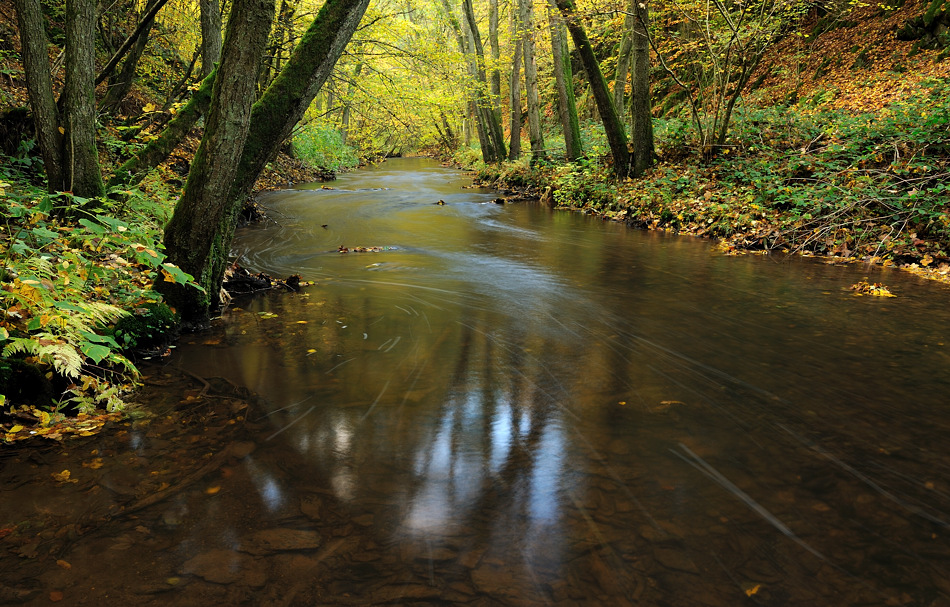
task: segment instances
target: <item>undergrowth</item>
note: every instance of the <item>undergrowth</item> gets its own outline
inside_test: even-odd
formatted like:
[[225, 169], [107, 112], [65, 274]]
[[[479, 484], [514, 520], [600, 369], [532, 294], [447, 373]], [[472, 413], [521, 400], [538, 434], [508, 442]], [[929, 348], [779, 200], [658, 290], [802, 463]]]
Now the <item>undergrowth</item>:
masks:
[[0, 413], [13, 413], [16, 408], [28, 405], [56, 413], [65, 410], [89, 411], [98, 407], [112, 411], [123, 406], [122, 394], [132, 387], [139, 373], [122, 345], [112, 336], [111, 325], [159, 298], [150, 288], [159, 272], [174, 281], [187, 282], [192, 278], [165, 260], [160, 242], [162, 229], [173, 205], [168, 199], [151, 197], [140, 190], [113, 191], [108, 198], [90, 200], [64, 193], [52, 195], [34, 186], [15, 163], [7, 162], [0, 173], [0, 280], [3, 289], [0, 308]]
[[[482, 182], [552, 189], [554, 205], [627, 221], [636, 226], [721, 238], [727, 249], [781, 250], [863, 258], [876, 262], [926, 265], [950, 265], [950, 216], [946, 206], [950, 190], [950, 84], [946, 80], [929, 80], [911, 97], [875, 113], [853, 113], [833, 109], [813, 98], [793, 107], [739, 108], [726, 146], [716, 158], [703, 160], [690, 125], [678, 117], [654, 121], [659, 161], [643, 178], [616, 183], [601, 156], [593, 155], [577, 163], [478, 165], [477, 176]], [[464, 163], [464, 155], [455, 158]]]

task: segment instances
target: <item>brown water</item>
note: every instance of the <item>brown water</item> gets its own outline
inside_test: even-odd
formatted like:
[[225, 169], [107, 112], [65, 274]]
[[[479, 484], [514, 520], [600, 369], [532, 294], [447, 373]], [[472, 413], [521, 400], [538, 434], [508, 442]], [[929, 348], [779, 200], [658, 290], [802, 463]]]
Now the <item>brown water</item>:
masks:
[[[152, 368], [144, 398], [178, 414], [140, 420], [65, 454], [51, 452], [4, 467], [4, 485], [27, 467], [74, 465], [81, 483], [64, 487], [48, 479], [33, 497], [36, 511], [61, 507], [45, 490], [67, 502], [84, 501], [87, 514], [72, 524], [46, 511], [36, 543], [18, 543], [4, 560], [3, 591], [30, 604], [47, 604], [50, 592], [63, 592], [65, 604], [124, 605], [740, 605], [950, 605], [950, 288], [899, 273], [809, 260], [722, 256], [706, 241], [647, 233], [526, 203], [495, 206], [492, 192], [470, 189], [465, 175], [427, 160], [405, 159], [345, 175], [329, 189], [276, 192], [263, 200], [277, 222], [240, 233], [237, 243], [243, 265], [277, 275], [299, 274], [318, 283], [299, 295], [280, 294], [237, 303], [213, 330], [184, 342], [164, 368]], [[865, 277], [888, 284], [898, 299], [854, 297], [847, 287]], [[110, 456], [101, 470], [78, 468], [93, 452]], [[338, 254], [339, 247], [384, 247], [382, 252]]]

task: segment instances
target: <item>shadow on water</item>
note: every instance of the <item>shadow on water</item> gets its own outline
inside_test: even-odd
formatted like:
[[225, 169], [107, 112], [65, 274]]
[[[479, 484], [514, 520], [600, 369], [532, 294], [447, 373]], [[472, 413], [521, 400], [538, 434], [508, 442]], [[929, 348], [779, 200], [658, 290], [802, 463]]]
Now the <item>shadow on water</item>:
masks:
[[[235, 244], [243, 264], [275, 275], [300, 273], [318, 283], [301, 294], [260, 297], [227, 311], [214, 331], [182, 344], [167, 367], [152, 369], [144, 397], [186, 412], [182, 425], [162, 415], [120, 429], [123, 446], [100, 445], [113, 459], [74, 486], [55, 489], [112, 513], [108, 519], [44, 528], [48, 535], [5, 569], [4, 588], [31, 604], [45, 603], [50, 588], [92, 604], [378, 605], [382, 604], [813, 605], [950, 605], [950, 525], [947, 287], [892, 272], [797, 259], [721, 256], [706, 242], [638, 231], [532, 205], [494, 205], [492, 192], [466, 188], [465, 175], [421, 159], [405, 159], [345, 175], [333, 187], [276, 192], [264, 200], [277, 222], [241, 232]], [[847, 288], [871, 272], [901, 296], [890, 300], [854, 297]], [[51, 461], [16, 464], [57, 468], [63, 455], [38, 455]], [[337, 253], [357, 247], [383, 247], [382, 252]]]

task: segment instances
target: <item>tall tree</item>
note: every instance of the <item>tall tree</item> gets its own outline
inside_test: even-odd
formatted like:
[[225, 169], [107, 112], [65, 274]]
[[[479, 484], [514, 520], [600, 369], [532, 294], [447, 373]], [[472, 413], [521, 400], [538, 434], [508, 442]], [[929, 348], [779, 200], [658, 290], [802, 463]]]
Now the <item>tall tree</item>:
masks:
[[60, 111], [54, 96], [47, 51], [47, 41], [40, 6], [38, 0], [16, 0], [30, 104], [47, 173], [49, 191], [71, 191], [79, 196], [90, 198], [99, 196], [104, 192], [96, 146], [95, 61], [95, 33], [96, 17], [95, 4], [90, 0], [67, 0], [65, 17], [66, 25], [66, 75]]
[[501, 90], [500, 52], [498, 28], [499, 24], [499, 4], [498, 0], [490, 0], [489, 5], [489, 41], [491, 53], [492, 63], [490, 71], [491, 91], [492, 99], [496, 108], [497, 108], [500, 102]]
[[441, 0], [441, 6], [450, 25], [455, 33], [460, 52], [467, 57], [469, 71], [473, 81], [474, 92], [469, 104], [470, 114], [474, 116], [484, 161], [490, 163], [499, 162], [505, 158], [505, 147], [500, 116], [493, 106], [490, 95], [485, 69], [484, 52], [472, 5], [471, 0], [462, 0], [462, 23], [458, 20], [448, 0]]
[[635, 9], [636, 0], [627, 0], [626, 14], [624, 19], [623, 32], [617, 58], [617, 64], [615, 73], [613, 94], [615, 106], [622, 121], [625, 113], [625, 103], [626, 87], [633, 46], [633, 30], [636, 18]]
[[[172, 262], [194, 276], [205, 292], [184, 288], [166, 282], [156, 285], [190, 322], [202, 322], [216, 303], [227, 262], [238, 212], [264, 167], [273, 157], [286, 140], [328, 78], [366, 10], [370, 0], [327, 0], [281, 72], [251, 109], [250, 121], [239, 160], [228, 172], [232, 175], [227, 189], [216, 192], [220, 199], [212, 205], [191, 205], [182, 211], [180, 220], [173, 218], [166, 230], [166, 242]], [[201, 255], [190, 254], [189, 248], [193, 242], [208, 243]], [[254, 67], [242, 77], [253, 85], [256, 81]], [[219, 72], [208, 77], [218, 81]]]
[[201, 54], [202, 58], [201, 69], [202, 78], [208, 77], [214, 69], [215, 65], [220, 59], [222, 47], [221, 24], [222, 26], [219, 0], [199, 0], [201, 32]]
[[199, 318], [206, 314], [212, 299], [210, 274], [213, 270], [213, 258], [227, 257], [228, 251], [219, 231], [228, 209], [227, 192], [235, 177], [249, 128], [251, 108], [255, 98], [255, 79], [247, 76], [257, 71], [274, 15], [274, 0], [236, 0], [228, 24], [221, 63], [212, 94], [212, 99], [203, 137], [195, 156], [182, 196], [166, 229], [164, 241], [169, 261], [193, 275], [206, 291], [196, 302], [190, 286], [162, 279], [156, 283], [156, 289], [164, 294], [170, 305], [177, 307], [185, 318]]
[[462, 0], [463, 15], [472, 50], [476, 73], [478, 93], [476, 103], [477, 109], [482, 120], [491, 149], [491, 158], [486, 158], [485, 162], [501, 162], [505, 156], [505, 147], [500, 115], [496, 105], [489, 95], [485, 64], [485, 53], [471, 0]]
[[650, 51], [648, 34], [649, 14], [649, 0], [631, 0], [630, 3], [635, 13], [633, 28], [633, 91], [631, 103], [631, 136], [633, 149], [632, 176], [639, 177], [653, 162], [655, 157], [650, 88]]
[[100, 197], [104, 192], [96, 145], [95, 50], [96, 6], [94, 0], [66, 0], [66, 77], [63, 94], [65, 99], [63, 120], [65, 164], [69, 171], [67, 185], [74, 194], [87, 198]]
[[583, 153], [577, 110], [573, 87], [573, 76], [569, 53], [567, 38], [563, 23], [552, 0], [549, 7], [549, 23], [551, 34], [553, 65], [558, 95], [558, 103], [559, 117], [563, 130], [565, 142], [565, 153], [568, 161], [575, 161], [580, 158]]
[[39, 0], [15, 0], [22, 50], [21, 54], [25, 72], [28, 92], [37, 137], [47, 176], [48, 188], [51, 193], [66, 190], [66, 167], [64, 163], [63, 136], [59, 130], [60, 124], [59, 112], [53, 90], [43, 15]]
[[576, 50], [583, 66], [602, 121], [613, 160], [615, 176], [622, 179], [629, 174], [631, 157], [628, 148], [628, 141], [623, 123], [620, 119], [613, 102], [613, 99], [585, 30], [578, 17], [573, 0], [554, 0], [561, 13], [575, 45]]
[[521, 71], [523, 40], [521, 35], [520, 20], [518, 16], [518, 11], [512, 9], [510, 21], [511, 25], [510, 29], [512, 38], [513, 54], [509, 88], [510, 100], [510, 147], [508, 157], [509, 161], [514, 161], [521, 157], [522, 108], [521, 103]]
[[[139, 61], [144, 52], [149, 40], [149, 34], [158, 11], [168, 0], [149, 0], [140, 22], [135, 31], [135, 42], [128, 49], [125, 59], [119, 72], [113, 77], [109, 77], [109, 88], [99, 105], [101, 112], [111, 112], [117, 109], [120, 103], [126, 96], [131, 89]], [[103, 77], [101, 72], [97, 79], [97, 83]]]
[[523, 37], [522, 44], [524, 64], [526, 97], [527, 97], [529, 137], [533, 161], [542, 158], [546, 152], [540, 120], [540, 101], [538, 87], [537, 65], [535, 55], [535, 42], [533, 16], [533, 0], [519, 0], [519, 11]]

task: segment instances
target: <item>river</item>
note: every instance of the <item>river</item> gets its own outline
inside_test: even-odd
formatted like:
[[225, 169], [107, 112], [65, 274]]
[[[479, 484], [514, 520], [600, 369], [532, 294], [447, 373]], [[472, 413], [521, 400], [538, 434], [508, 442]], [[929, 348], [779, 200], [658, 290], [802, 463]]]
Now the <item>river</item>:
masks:
[[[234, 247], [242, 265], [277, 276], [298, 273], [315, 283], [298, 294], [279, 293], [235, 302], [210, 332], [186, 337], [167, 362], [149, 368], [144, 397], [180, 412], [128, 423], [120, 447], [101, 441], [73, 451], [106, 453], [129, 464], [86, 470], [71, 499], [105, 500], [115, 515], [57, 545], [62, 523], [26, 557], [47, 567], [17, 565], [21, 583], [1, 578], [27, 604], [46, 604], [50, 588], [78, 604], [113, 605], [739, 605], [950, 605], [950, 288], [892, 270], [795, 258], [723, 255], [707, 241], [644, 231], [530, 203], [494, 204], [497, 193], [473, 187], [467, 175], [425, 159], [398, 159], [343, 175], [335, 182], [264, 195], [271, 222], [239, 231]], [[898, 298], [858, 297], [848, 287], [865, 278], [886, 283]], [[151, 474], [156, 492], [181, 489], [128, 515], [121, 510], [149, 493], [141, 480]]]

